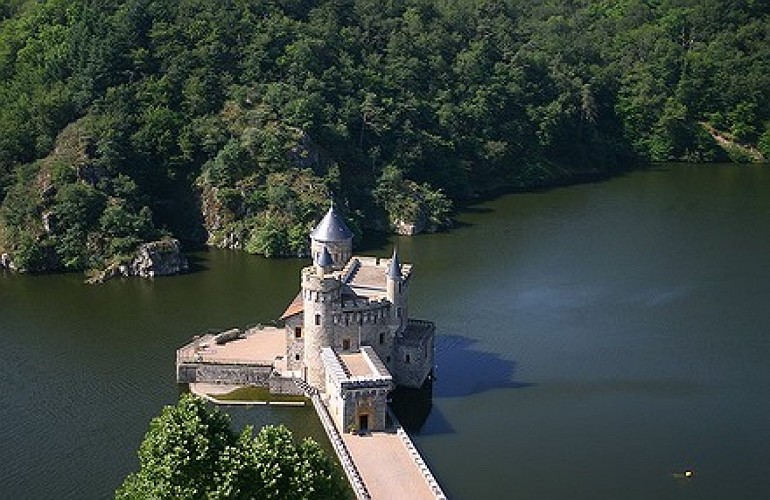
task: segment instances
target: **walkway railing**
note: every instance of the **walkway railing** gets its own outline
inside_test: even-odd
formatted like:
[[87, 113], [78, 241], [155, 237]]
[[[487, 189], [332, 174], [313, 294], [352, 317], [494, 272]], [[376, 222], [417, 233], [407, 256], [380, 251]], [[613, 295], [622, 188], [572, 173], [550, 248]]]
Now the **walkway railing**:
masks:
[[271, 367], [275, 364], [275, 360], [265, 360], [241, 358], [216, 358], [214, 352], [209, 353], [197, 354], [177, 354], [177, 365], [184, 363], [191, 364], [222, 365], [235, 365], [242, 366], [265, 367]]
[[425, 479], [430, 489], [438, 500], [446, 500], [446, 496], [427, 465], [418, 451], [413, 442], [401, 425], [392, 410], [388, 408], [389, 415], [396, 429], [396, 433], [401, 439], [408, 451], [413, 461], [420, 471]]
[[359, 500], [370, 500], [371, 496], [367, 489], [359, 472], [345, 444], [336, 427], [333, 423], [326, 407], [323, 403], [319, 395], [317, 393], [312, 396], [311, 400], [321, 421], [325, 429], [333, 447], [339, 458], [350, 484]]

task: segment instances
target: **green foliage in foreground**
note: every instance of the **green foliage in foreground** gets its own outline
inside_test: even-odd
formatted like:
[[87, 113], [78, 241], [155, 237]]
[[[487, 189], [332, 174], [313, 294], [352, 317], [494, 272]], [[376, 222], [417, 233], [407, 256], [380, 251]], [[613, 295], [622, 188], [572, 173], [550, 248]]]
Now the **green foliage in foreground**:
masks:
[[770, 156], [770, 2], [757, 0], [406, 0], [398, 2], [375, 0], [262, 1], [232, 0], [0, 0], [0, 248], [29, 270], [71, 270], [103, 265], [131, 253], [138, 243], [167, 232], [183, 241], [228, 246], [268, 255], [294, 255], [307, 252], [307, 227], [325, 210], [325, 199], [332, 196], [347, 217], [380, 228], [419, 221], [430, 230], [447, 225], [454, 202], [508, 188], [524, 189], [568, 181], [580, 176], [611, 173], [643, 161], [741, 161]]
[[239, 435], [232, 431], [229, 417], [215, 408], [211, 410], [204, 401], [190, 394], [184, 394], [176, 405], [164, 408], [160, 416], [153, 419], [139, 450], [140, 470], [129, 475], [115, 493], [116, 499], [123, 500], [156, 499], [273, 499], [277, 500], [310, 499], [327, 500], [349, 497], [348, 490], [339, 473], [338, 469], [314, 441], [307, 439], [297, 445], [288, 429], [282, 426], [264, 426], [255, 437], [249, 426]]

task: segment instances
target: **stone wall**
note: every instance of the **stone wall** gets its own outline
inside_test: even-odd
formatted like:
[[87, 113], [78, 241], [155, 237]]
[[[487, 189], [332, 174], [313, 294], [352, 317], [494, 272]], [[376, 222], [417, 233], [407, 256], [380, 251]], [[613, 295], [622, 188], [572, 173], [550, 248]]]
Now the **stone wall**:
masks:
[[339, 242], [326, 242], [311, 240], [311, 253], [314, 262], [319, 257], [325, 246], [332, 257], [334, 264], [334, 269], [338, 270], [343, 268], [347, 262], [351, 259], [352, 255], [352, 238]]
[[270, 394], [299, 395], [304, 395], [303, 389], [296, 384], [293, 378], [271, 375], [268, 380]]
[[390, 364], [393, 377], [396, 384], [404, 387], [417, 388], [421, 387], [432, 370], [434, 363], [434, 335], [430, 335], [425, 341], [419, 344], [401, 344], [396, 342], [394, 353], [394, 358]]
[[[303, 324], [304, 315], [297, 315], [286, 320], [285, 326], [286, 330], [287, 350], [286, 354], [287, 358], [287, 368], [294, 371], [302, 369], [302, 362], [304, 354], [304, 342], [305, 330]], [[301, 328], [301, 337], [297, 338], [295, 335], [295, 328]]]
[[341, 283], [330, 276], [318, 277], [313, 267], [303, 268], [302, 277], [304, 340], [303, 359], [304, 365], [307, 370], [307, 382], [318, 389], [324, 385], [324, 373], [321, 358], [321, 349], [332, 344], [332, 312], [340, 299]]
[[234, 385], [254, 385], [264, 387], [269, 387], [268, 379], [272, 371], [272, 366], [264, 366], [229, 364], [183, 363], [177, 367], [177, 379], [178, 383], [194, 383], [198, 382], [217, 383], [222, 383]]
[[343, 389], [344, 399], [343, 433], [352, 429], [359, 430], [359, 417], [365, 414], [368, 418], [368, 431], [381, 431], [387, 429], [386, 415], [387, 417], [387, 400], [388, 388], [363, 388], [353, 390], [347, 389]]

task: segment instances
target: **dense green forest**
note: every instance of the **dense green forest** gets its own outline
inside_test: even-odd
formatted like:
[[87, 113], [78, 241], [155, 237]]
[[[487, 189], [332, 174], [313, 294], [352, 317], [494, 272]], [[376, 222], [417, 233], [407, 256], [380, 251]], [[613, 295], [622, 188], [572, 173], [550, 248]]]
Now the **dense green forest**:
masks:
[[504, 189], [528, 189], [608, 174], [651, 161], [751, 161], [770, 157], [770, 2], [759, 0], [275, 0], [269, 1], [227, 0], [0, 0], [0, 251], [9, 253], [16, 267], [34, 271], [98, 269], [130, 258], [141, 242], [172, 236], [191, 246], [206, 242], [271, 255], [296, 255], [306, 251], [308, 230], [333, 197], [358, 233], [364, 228], [391, 229], [402, 223], [418, 222], [430, 231], [448, 225], [453, 204]]

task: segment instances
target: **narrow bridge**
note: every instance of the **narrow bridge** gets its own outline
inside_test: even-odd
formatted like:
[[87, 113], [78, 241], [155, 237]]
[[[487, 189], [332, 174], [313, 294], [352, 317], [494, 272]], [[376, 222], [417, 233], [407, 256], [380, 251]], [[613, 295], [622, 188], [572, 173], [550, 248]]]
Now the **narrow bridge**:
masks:
[[313, 402], [317, 413], [358, 499], [421, 500], [447, 499], [445, 495], [408, 435], [398, 422], [395, 416], [391, 413], [393, 425], [389, 430], [380, 432], [369, 432], [363, 435], [340, 433], [332, 421], [319, 395], [314, 395]]

